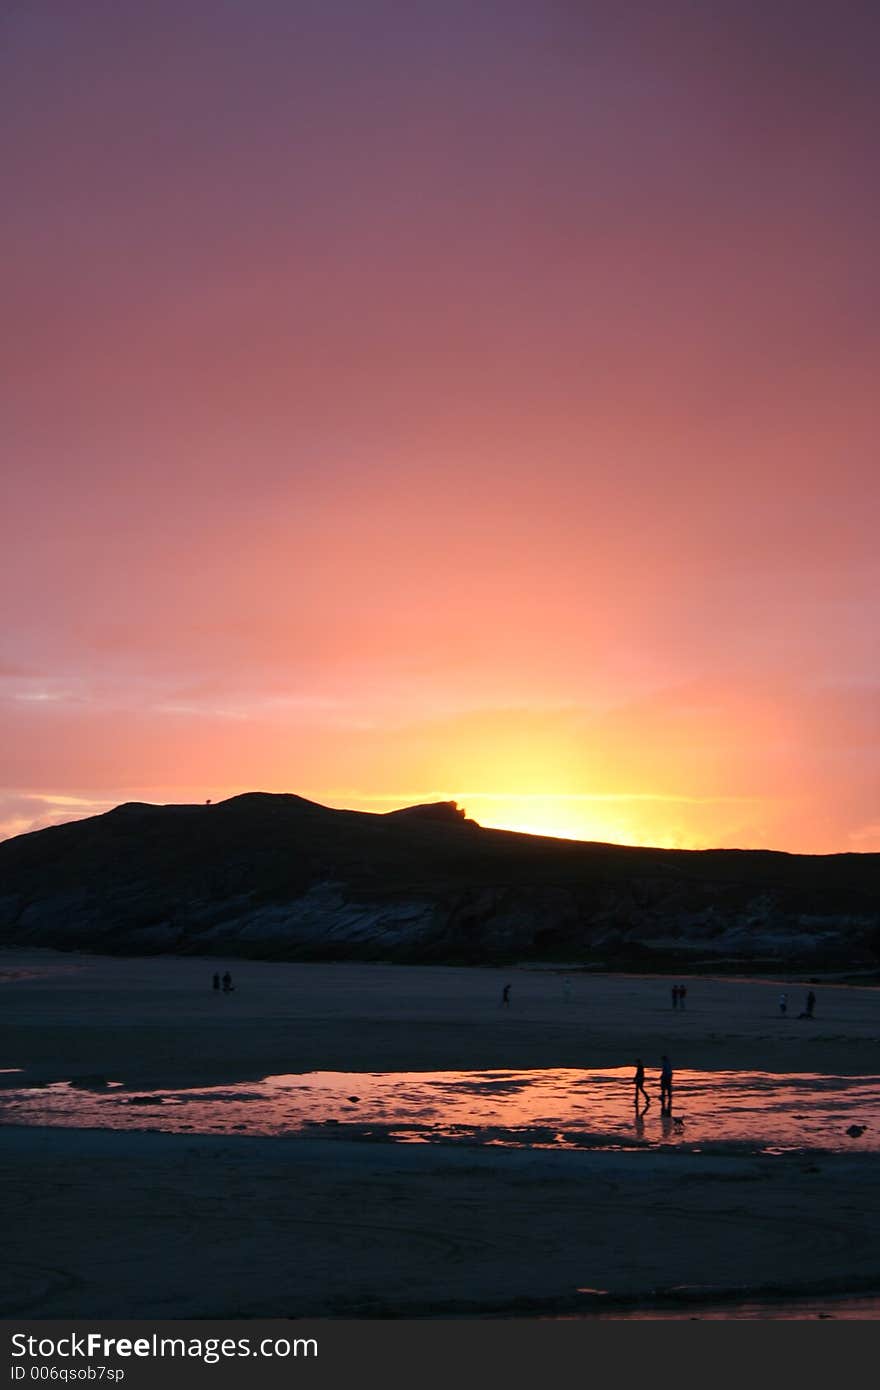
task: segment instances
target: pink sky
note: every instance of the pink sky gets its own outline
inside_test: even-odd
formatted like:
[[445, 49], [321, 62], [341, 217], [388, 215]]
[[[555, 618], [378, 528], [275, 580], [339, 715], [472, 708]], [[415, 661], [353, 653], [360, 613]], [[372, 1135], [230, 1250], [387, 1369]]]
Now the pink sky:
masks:
[[126, 799], [203, 800], [259, 787], [367, 810], [454, 796], [481, 822], [633, 843], [764, 846], [816, 852], [880, 850], [878, 592], [877, 10], [863, 3], [674, 5], [402, 3], [37, 0], [0, 18], [0, 107], [7, 141], [2, 270], [4, 285], [0, 835], [96, 811]]

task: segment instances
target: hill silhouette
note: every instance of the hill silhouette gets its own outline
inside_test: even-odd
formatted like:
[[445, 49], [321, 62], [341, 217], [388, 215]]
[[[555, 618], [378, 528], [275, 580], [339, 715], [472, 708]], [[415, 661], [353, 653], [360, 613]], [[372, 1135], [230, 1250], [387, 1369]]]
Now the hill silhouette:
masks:
[[46, 946], [123, 954], [173, 953], [238, 955], [282, 959], [376, 958], [406, 961], [490, 962], [517, 959], [554, 959], [620, 967], [657, 965], [864, 968], [876, 964], [880, 927], [880, 854], [813, 856], [746, 850], [684, 851], [563, 840], [482, 828], [450, 801], [380, 814], [331, 809], [297, 796], [254, 792], [211, 805], [123, 804], [106, 814], [22, 835], [0, 843], [0, 944]]

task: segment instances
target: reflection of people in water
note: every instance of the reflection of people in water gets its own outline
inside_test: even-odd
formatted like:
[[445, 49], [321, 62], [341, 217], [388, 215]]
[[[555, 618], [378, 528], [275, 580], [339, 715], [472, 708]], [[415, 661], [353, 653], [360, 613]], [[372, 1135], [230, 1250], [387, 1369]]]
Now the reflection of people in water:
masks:
[[634, 1126], [635, 1134], [638, 1139], [644, 1138], [645, 1131], [644, 1110], [640, 1110], [636, 1107], [634, 1122]]
[[667, 1138], [673, 1133], [673, 1119], [669, 1111], [661, 1109], [661, 1124], [663, 1137]]
[[661, 1060], [660, 1091], [661, 1101], [661, 1109], [670, 1112], [672, 1100], [672, 1068], [669, 1058], [664, 1054]]
[[645, 1077], [644, 1066], [641, 1059], [637, 1059], [636, 1064], [636, 1070], [633, 1078], [634, 1090], [634, 1103], [637, 1110], [639, 1102], [639, 1095], [643, 1096], [645, 1103], [645, 1109], [650, 1103], [650, 1098], [645, 1090], [644, 1083]]

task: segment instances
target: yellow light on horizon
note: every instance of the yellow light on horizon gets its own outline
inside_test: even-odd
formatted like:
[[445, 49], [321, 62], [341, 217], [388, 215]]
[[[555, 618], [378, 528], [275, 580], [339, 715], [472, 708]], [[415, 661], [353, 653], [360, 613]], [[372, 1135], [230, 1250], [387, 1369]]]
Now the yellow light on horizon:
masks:
[[601, 796], [594, 799], [587, 795], [551, 793], [514, 796], [479, 793], [457, 798], [469, 816], [484, 827], [546, 837], [632, 846], [647, 845], [662, 848], [697, 848], [696, 842], [669, 825], [668, 808], [664, 814], [662, 802], [650, 798]]

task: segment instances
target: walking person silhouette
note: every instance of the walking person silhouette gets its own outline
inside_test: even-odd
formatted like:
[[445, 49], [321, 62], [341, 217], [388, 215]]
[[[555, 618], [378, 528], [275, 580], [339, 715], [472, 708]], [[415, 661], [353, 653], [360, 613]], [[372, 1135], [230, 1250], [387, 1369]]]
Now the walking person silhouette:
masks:
[[661, 1103], [661, 1110], [670, 1111], [672, 1102], [672, 1082], [673, 1076], [672, 1067], [668, 1056], [664, 1054], [661, 1060], [660, 1091]]
[[634, 1104], [638, 1110], [639, 1095], [643, 1096], [645, 1103], [645, 1109], [650, 1103], [650, 1098], [647, 1093], [644, 1086], [645, 1074], [643, 1063], [641, 1059], [636, 1059], [636, 1070], [633, 1078], [634, 1090]]

